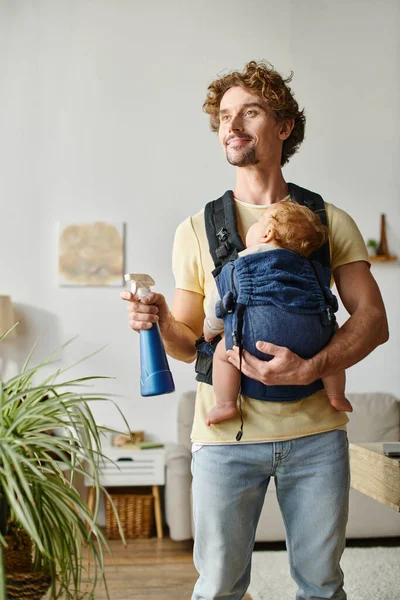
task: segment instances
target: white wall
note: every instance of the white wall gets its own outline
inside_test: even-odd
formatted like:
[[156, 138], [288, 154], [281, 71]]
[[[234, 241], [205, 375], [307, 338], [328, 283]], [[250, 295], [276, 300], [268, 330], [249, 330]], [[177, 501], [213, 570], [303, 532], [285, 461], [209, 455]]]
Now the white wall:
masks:
[[[121, 395], [117, 400], [134, 429], [144, 429], [155, 439], [174, 440], [176, 435], [175, 412], [177, 394], [193, 386], [193, 366], [170, 361], [178, 391], [172, 396], [142, 399], [139, 393], [138, 336], [127, 328], [126, 309], [116, 288], [59, 288], [56, 282], [56, 221], [65, 219], [126, 221], [126, 269], [151, 273], [170, 301], [174, 287], [169, 260], [174, 231], [179, 222], [234, 185], [234, 169], [229, 167], [201, 109], [208, 83], [225, 69], [242, 68], [248, 60], [266, 58], [285, 74], [296, 71], [292, 86], [307, 115], [307, 137], [300, 152], [285, 170], [286, 178], [320, 192], [327, 199], [353, 215], [365, 237], [378, 237], [380, 212], [387, 213], [391, 248], [400, 254], [399, 145], [400, 68], [399, 56], [400, 6], [397, 0], [376, 1], [276, 0], [207, 0], [198, 2], [114, 0], [0, 0], [0, 135], [1, 253], [0, 294], [10, 294], [22, 319], [18, 342], [1, 347], [2, 356], [9, 359], [8, 371], [16, 368], [35, 339], [39, 336], [38, 358], [78, 333], [80, 338], [64, 353], [66, 364], [108, 343], [106, 350], [75, 370], [74, 374], [109, 374], [117, 379], [97, 388]], [[399, 265], [373, 265], [373, 272], [381, 288], [389, 314], [391, 341], [348, 372], [348, 391], [382, 390], [400, 394], [398, 299], [400, 295]], [[98, 422], [120, 426], [116, 412], [101, 404], [95, 408]]]

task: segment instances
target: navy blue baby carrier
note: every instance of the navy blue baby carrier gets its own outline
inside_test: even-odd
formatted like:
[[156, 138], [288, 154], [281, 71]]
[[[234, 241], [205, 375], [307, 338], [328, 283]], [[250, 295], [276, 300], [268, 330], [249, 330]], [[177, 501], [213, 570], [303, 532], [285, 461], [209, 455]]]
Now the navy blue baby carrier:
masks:
[[[310, 358], [327, 344], [335, 331], [335, 313], [338, 308], [337, 301], [330, 289], [331, 274], [329, 240], [308, 258], [285, 249], [279, 249], [238, 257], [238, 253], [246, 247], [238, 234], [236, 212], [232, 192], [228, 191], [218, 200], [208, 203], [205, 208], [205, 223], [210, 252], [215, 266], [213, 273], [221, 299], [217, 306], [217, 316], [224, 319], [224, 328], [226, 348], [237, 345], [241, 354], [243, 348], [262, 360], [269, 360], [273, 357], [260, 353], [255, 346], [255, 342], [261, 339], [288, 348], [303, 358]], [[295, 401], [309, 396], [323, 388], [322, 380], [318, 380], [308, 385], [268, 386], [242, 375], [240, 393], [249, 397], [266, 401]], [[196, 342], [198, 353], [196, 364], [197, 380], [212, 384], [212, 355], [221, 337], [217, 336], [210, 345], [201, 338]], [[327, 225], [324, 201], [320, 195], [289, 183], [289, 192], [292, 200], [308, 207], [319, 215], [323, 224]]]

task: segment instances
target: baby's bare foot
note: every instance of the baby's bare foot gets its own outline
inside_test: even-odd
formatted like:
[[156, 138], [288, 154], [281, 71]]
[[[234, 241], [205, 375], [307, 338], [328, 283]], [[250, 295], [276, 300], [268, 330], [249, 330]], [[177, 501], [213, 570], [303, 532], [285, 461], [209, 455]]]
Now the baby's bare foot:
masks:
[[238, 411], [236, 405], [225, 405], [223, 406], [216, 406], [210, 410], [205, 420], [206, 425], [216, 424], [221, 421], [230, 419], [236, 415]]
[[352, 406], [346, 397], [344, 395], [342, 396], [328, 396], [331, 404], [337, 411], [340, 411], [353, 412], [353, 410]]

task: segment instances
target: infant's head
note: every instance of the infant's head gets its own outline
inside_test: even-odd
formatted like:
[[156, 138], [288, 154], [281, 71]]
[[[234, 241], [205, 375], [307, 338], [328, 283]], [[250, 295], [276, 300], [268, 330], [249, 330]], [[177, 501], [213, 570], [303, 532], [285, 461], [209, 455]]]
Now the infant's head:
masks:
[[306, 207], [290, 201], [286, 201], [272, 205], [265, 211], [260, 219], [249, 228], [246, 238], [246, 247], [267, 243], [293, 251], [307, 257], [328, 240], [328, 230], [322, 223], [318, 215]]

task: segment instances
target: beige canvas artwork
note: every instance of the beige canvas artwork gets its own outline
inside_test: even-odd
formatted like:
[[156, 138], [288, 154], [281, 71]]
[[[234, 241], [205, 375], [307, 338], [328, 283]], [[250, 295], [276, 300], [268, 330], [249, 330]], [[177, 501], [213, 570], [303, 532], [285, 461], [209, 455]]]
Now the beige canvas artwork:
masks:
[[107, 222], [74, 223], [59, 223], [58, 281], [60, 285], [73, 286], [123, 286], [124, 258], [124, 224]]

